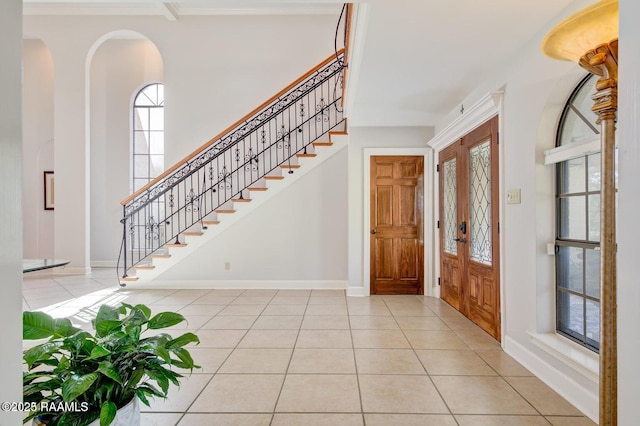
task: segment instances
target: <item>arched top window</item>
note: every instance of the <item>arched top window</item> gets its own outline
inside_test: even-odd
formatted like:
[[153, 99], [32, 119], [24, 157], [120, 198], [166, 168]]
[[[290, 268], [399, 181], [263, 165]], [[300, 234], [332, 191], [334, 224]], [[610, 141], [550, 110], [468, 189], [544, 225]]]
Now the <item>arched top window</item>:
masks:
[[575, 88], [564, 107], [560, 120], [559, 131], [558, 129], [556, 146], [564, 146], [573, 143], [577, 143], [591, 141], [599, 137], [600, 131], [595, 122], [596, 118], [596, 114], [592, 112], [593, 101], [591, 97], [596, 91], [595, 85], [597, 80], [596, 76], [590, 74], [583, 78]]
[[586, 76], [575, 88], [565, 106], [560, 119], [553, 162], [556, 166], [556, 327], [558, 333], [594, 351], [599, 351], [600, 283], [600, 154], [599, 127], [596, 123], [597, 115], [590, 110], [593, 103], [591, 96], [595, 91], [596, 76]]
[[163, 172], [164, 168], [164, 85], [160, 83], [154, 83], [146, 86], [140, 90], [134, 98], [133, 107], [133, 133], [132, 190], [135, 192]]

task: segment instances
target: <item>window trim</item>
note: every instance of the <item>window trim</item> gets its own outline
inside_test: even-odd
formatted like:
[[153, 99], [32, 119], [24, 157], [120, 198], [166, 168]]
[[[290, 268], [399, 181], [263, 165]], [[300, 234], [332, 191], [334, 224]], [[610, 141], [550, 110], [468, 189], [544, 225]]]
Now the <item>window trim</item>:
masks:
[[[579, 293], [559, 284], [559, 247], [573, 247], [585, 250], [599, 250], [600, 241], [590, 241], [588, 228], [584, 239], [560, 238], [561, 223], [563, 219], [560, 204], [562, 200], [575, 196], [585, 197], [585, 207], [586, 211], [585, 222], [589, 223], [589, 197], [596, 191], [590, 191], [586, 184], [583, 192], [561, 192], [563, 174], [560, 170], [562, 163], [579, 158], [585, 158], [585, 178], [588, 178], [588, 160], [590, 155], [597, 154], [601, 151], [599, 132], [592, 123], [587, 122], [585, 117], [573, 106], [573, 102], [594, 76], [589, 74], [583, 77], [573, 89], [564, 106], [556, 130], [556, 147], [544, 152], [545, 165], [554, 165], [555, 207], [554, 213], [556, 225], [554, 238], [555, 250], [555, 277], [554, 284], [555, 304], [554, 308], [555, 316], [555, 332], [553, 336], [562, 337], [576, 345], [595, 354], [599, 353], [599, 342], [588, 337], [587, 301], [597, 302], [600, 306], [599, 296], [596, 298], [587, 294], [586, 283], [585, 256], [582, 261], [582, 292]], [[560, 329], [559, 302], [560, 293], [580, 297], [583, 305], [582, 333], [575, 332], [575, 336], [571, 329]], [[574, 111], [596, 134], [581, 141], [562, 144], [564, 125], [569, 111]]]
[[[163, 96], [161, 102], [157, 102], [157, 105], [136, 105], [136, 103], [146, 89], [152, 86], [162, 86], [164, 94], [164, 82], [152, 82], [143, 85], [133, 94], [131, 102], [131, 119], [130, 134], [131, 140], [130, 163], [130, 189], [131, 193], [136, 192], [136, 179], [144, 179], [148, 182], [153, 179], [150, 175], [151, 164], [150, 164], [152, 156], [160, 156], [160, 154], [150, 154], [150, 138], [148, 139], [147, 154], [136, 154], [136, 132], [142, 132], [146, 133], [150, 136], [152, 132], [160, 132], [157, 130], [152, 130], [136, 129], [136, 108], [144, 108], [148, 110], [162, 108], [164, 118], [165, 97]], [[146, 156], [148, 164], [148, 172], [146, 177], [136, 176], [135, 169], [136, 156]], [[165, 154], [165, 145], [163, 141], [163, 152], [162, 156], [164, 164]], [[164, 141], [165, 127], [163, 117], [163, 127], [162, 132]]]

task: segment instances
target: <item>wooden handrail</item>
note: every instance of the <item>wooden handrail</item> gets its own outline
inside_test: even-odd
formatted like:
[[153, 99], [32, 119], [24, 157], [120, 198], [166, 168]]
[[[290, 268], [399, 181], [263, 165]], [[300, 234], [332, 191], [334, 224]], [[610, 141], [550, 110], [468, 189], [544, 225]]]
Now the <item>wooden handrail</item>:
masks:
[[350, 49], [349, 49], [351, 37], [352, 19], [354, 3], [347, 3], [346, 28], [345, 45], [343, 49], [344, 53], [343, 62], [345, 66], [343, 70], [342, 91], [341, 106], [344, 107], [345, 94], [346, 86], [347, 74], [348, 70], [349, 58]]
[[[302, 82], [322, 67], [336, 59], [336, 52], [312, 68], [293, 82], [267, 100], [233, 124], [224, 130], [192, 152], [147, 184], [120, 202], [123, 206], [144, 192], [181, 167], [193, 157], [212, 146], [221, 138], [273, 102], [278, 98]], [[343, 48], [337, 51], [338, 55], [344, 53], [345, 49]]]

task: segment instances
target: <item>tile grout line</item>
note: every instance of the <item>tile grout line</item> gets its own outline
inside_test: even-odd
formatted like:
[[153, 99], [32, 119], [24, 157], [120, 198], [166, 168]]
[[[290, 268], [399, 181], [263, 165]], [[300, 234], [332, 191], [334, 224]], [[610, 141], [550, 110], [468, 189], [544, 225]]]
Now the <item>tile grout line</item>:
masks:
[[362, 396], [360, 381], [360, 375], [358, 371], [358, 364], [355, 352], [356, 352], [355, 344], [353, 338], [353, 331], [351, 321], [351, 317], [349, 314], [349, 303], [345, 300], [347, 308], [347, 317], [349, 325], [349, 333], [351, 340], [351, 345], [353, 360], [354, 361], [355, 375], [357, 384], [358, 394], [360, 406], [361, 416], [363, 425], [366, 426], [366, 421], [363, 403]]
[[[269, 306], [273, 306], [272, 303], [279, 293], [279, 291], [276, 291], [259, 313], [244, 332], [235, 345], [230, 350], [226, 357], [222, 360], [209, 379], [204, 385], [200, 391], [195, 395], [186, 409], [182, 411], [162, 411], [144, 412], [147, 414], [171, 414], [176, 416], [176, 424], [186, 421], [186, 415], [191, 414], [265, 414], [263, 415], [271, 414], [271, 419], [269, 424], [273, 423], [275, 419], [277, 405], [282, 394], [286, 380], [289, 375], [289, 370], [292, 364], [293, 357], [295, 353], [298, 340], [302, 330], [302, 326], [304, 319], [312, 315], [307, 315], [311, 300], [311, 294], [307, 296], [304, 312], [301, 314], [302, 319], [297, 329], [297, 333], [284, 375], [282, 384], [273, 409], [270, 413], [266, 412], [254, 413], [248, 412], [226, 413], [210, 411], [189, 413], [189, 410], [193, 405], [202, 395], [204, 391], [212, 382], [216, 376], [225, 373], [220, 373], [221, 368], [229, 359], [234, 352], [238, 349], [240, 344], [246, 337], [250, 330], [254, 330], [253, 328], [261, 318], [266, 318], [264, 314]], [[469, 345], [464, 337], [458, 332], [464, 332], [466, 329], [461, 328], [456, 330], [449, 325], [449, 321], [444, 319], [440, 314], [445, 314], [444, 317], [448, 317], [447, 312], [434, 310], [436, 305], [432, 307], [426, 303], [425, 298], [422, 298], [416, 295], [415, 300], [419, 300], [423, 306], [433, 313], [435, 317], [442, 321], [446, 328], [465, 343], [469, 347], [468, 351], [472, 353], [480, 358], [484, 364], [488, 365], [490, 369], [520, 397], [531, 406], [536, 414], [485, 414], [489, 416], [503, 417], [510, 416], [538, 418], [543, 418], [548, 425], [552, 422], [544, 415], [521, 393], [505, 378], [518, 377], [537, 377], [534, 375], [521, 376], [517, 375], [513, 376], [504, 376], [491, 364], [482, 357], [479, 352], [486, 352], [493, 349], [482, 349], [482, 343], [473, 346]], [[400, 330], [402, 334], [409, 344], [412, 352], [419, 362], [429, 378], [436, 391], [449, 411], [448, 416], [451, 416], [456, 424], [459, 424], [458, 420], [453, 413], [437, 387], [432, 379], [438, 375], [431, 375], [418, 356], [415, 347], [409, 340], [407, 336], [406, 332], [412, 329], [400, 327], [399, 320], [403, 315], [396, 315], [389, 307], [389, 301], [381, 296], [382, 302], [393, 318], [393, 320]], [[360, 385], [358, 366], [355, 351], [354, 337], [351, 319], [358, 315], [351, 315], [350, 303], [346, 303], [347, 313], [347, 317], [349, 328], [349, 334], [351, 338], [351, 348], [353, 356], [353, 360], [356, 371], [355, 372], [359, 396], [360, 408], [363, 424], [366, 424]], [[179, 332], [197, 332], [205, 329], [203, 328], [211, 319], [222, 316], [220, 312], [231, 305], [235, 301], [251, 289], [237, 289], [242, 291], [237, 295], [230, 299], [219, 312], [213, 315], [199, 327], [191, 329], [175, 329]], [[77, 297], [67, 289], [63, 284], [51, 279], [49, 280], [55, 284], [55, 287], [71, 295], [71, 299], [63, 301], [58, 308], [61, 308], [74, 303], [76, 300], [93, 293], [92, 291], [83, 295], [81, 290]], [[216, 290], [211, 290], [191, 301], [176, 311], [192, 306], [207, 306], [202, 304], [196, 305], [195, 302], [210, 294]], [[583, 413], [579, 414], [549, 414], [548, 416], [552, 417], [556, 416], [570, 418], [586, 418]], [[169, 298], [170, 296], [180, 292], [180, 290], [174, 290], [153, 301], [154, 304], [162, 304], [162, 300]], [[279, 412], [282, 414], [339, 414], [340, 413], [329, 412]], [[428, 413], [388, 412], [390, 413], [374, 413], [377, 414], [385, 414], [389, 415], [398, 414], [408, 414], [423, 415]], [[475, 375], [461, 374], [459, 375], [452, 375], [458, 377], [495, 377], [497, 376]], [[25, 304], [25, 308], [31, 310], [31, 306], [23, 294], [23, 301]], [[393, 376], [398, 374], [390, 373], [371, 375], [389, 375]], [[117, 294], [120, 289], [116, 287], [112, 293]], [[92, 277], [91, 281], [101, 284], [98, 280]], [[425, 376], [422, 374], [410, 374], [414, 376]], [[212, 347], [203, 349], [224, 349]], [[329, 371], [325, 374], [337, 375]], [[50, 306], [44, 306], [38, 309], [45, 309]], [[467, 351], [466, 349], [455, 349], [459, 351]], [[103, 286], [105, 290], [111, 290], [110, 288]], [[471, 339], [475, 339], [473, 335], [467, 337]], [[368, 316], [379, 317], [379, 315], [366, 315]], [[262, 329], [254, 329], [258, 331], [265, 331]], [[495, 350], [505, 352], [500, 348]], [[124, 296], [131, 297], [131, 293]], [[452, 316], [449, 320], [456, 320]], [[143, 289], [134, 289], [135, 292]], [[324, 314], [328, 316], [337, 316], [335, 315]], [[304, 373], [311, 375], [317, 373]], [[272, 328], [279, 330], [282, 328]], [[238, 331], [242, 329], [232, 329]], [[449, 374], [444, 376], [453, 376]], [[343, 375], [351, 375], [346, 373]], [[57, 305], [59, 302], [52, 305]], [[475, 414], [480, 416], [482, 414]], [[313, 328], [308, 330], [314, 330]], [[82, 287], [82, 285], [77, 286]]]
[[[225, 359], [220, 364], [210, 378], [202, 388], [183, 412], [179, 422], [187, 415], [190, 409], [203, 393], [206, 388], [211, 384], [218, 373], [220, 369], [233, 353], [237, 347], [247, 334], [249, 330], [248, 328], [243, 335], [238, 341], [233, 349], [229, 353]], [[193, 301], [185, 306], [189, 306], [194, 304], [194, 302], [211, 293], [215, 290], [211, 290]], [[228, 306], [239, 297], [244, 292], [242, 292], [237, 296], [232, 300], [225, 306]], [[213, 317], [217, 317], [222, 310], [213, 316]]]
[[[428, 371], [418, 356], [415, 348], [413, 344], [407, 336], [404, 329], [400, 325], [397, 320], [395, 315], [388, 305], [386, 300], [383, 297], [383, 301], [391, 313], [402, 334], [410, 345], [412, 352], [424, 370], [430, 382], [445, 406], [448, 411], [450, 415], [456, 423], [459, 426], [459, 422], [454, 415], [449, 405], [445, 399], [436, 385]], [[425, 306], [429, 311], [434, 312], [427, 306]], [[424, 303], [418, 299], [422, 304], [424, 306]]]
[[[272, 410], [271, 417], [269, 424], [271, 426], [275, 418], [277, 407], [281, 397], [287, 378], [289, 373], [288, 373], [295, 351], [297, 343], [302, 327], [307, 309], [308, 309], [309, 303], [312, 293], [310, 292], [305, 305], [305, 308], [302, 314], [302, 319], [298, 328], [295, 341], [294, 341], [293, 345], [287, 366], [284, 373], [282, 383], [275, 402]], [[280, 292], [278, 291], [276, 294]]]

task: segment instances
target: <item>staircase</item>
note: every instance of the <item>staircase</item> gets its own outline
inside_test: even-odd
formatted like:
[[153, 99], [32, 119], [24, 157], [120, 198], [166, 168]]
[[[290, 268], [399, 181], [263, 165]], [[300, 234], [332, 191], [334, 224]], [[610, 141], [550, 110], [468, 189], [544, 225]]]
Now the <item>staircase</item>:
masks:
[[121, 285], [150, 282], [243, 217], [257, 209], [264, 202], [326, 159], [346, 146], [346, 120], [342, 114], [344, 62], [345, 52], [342, 48], [250, 113], [169, 169], [157, 178], [121, 202], [123, 209], [123, 232], [118, 267]]

